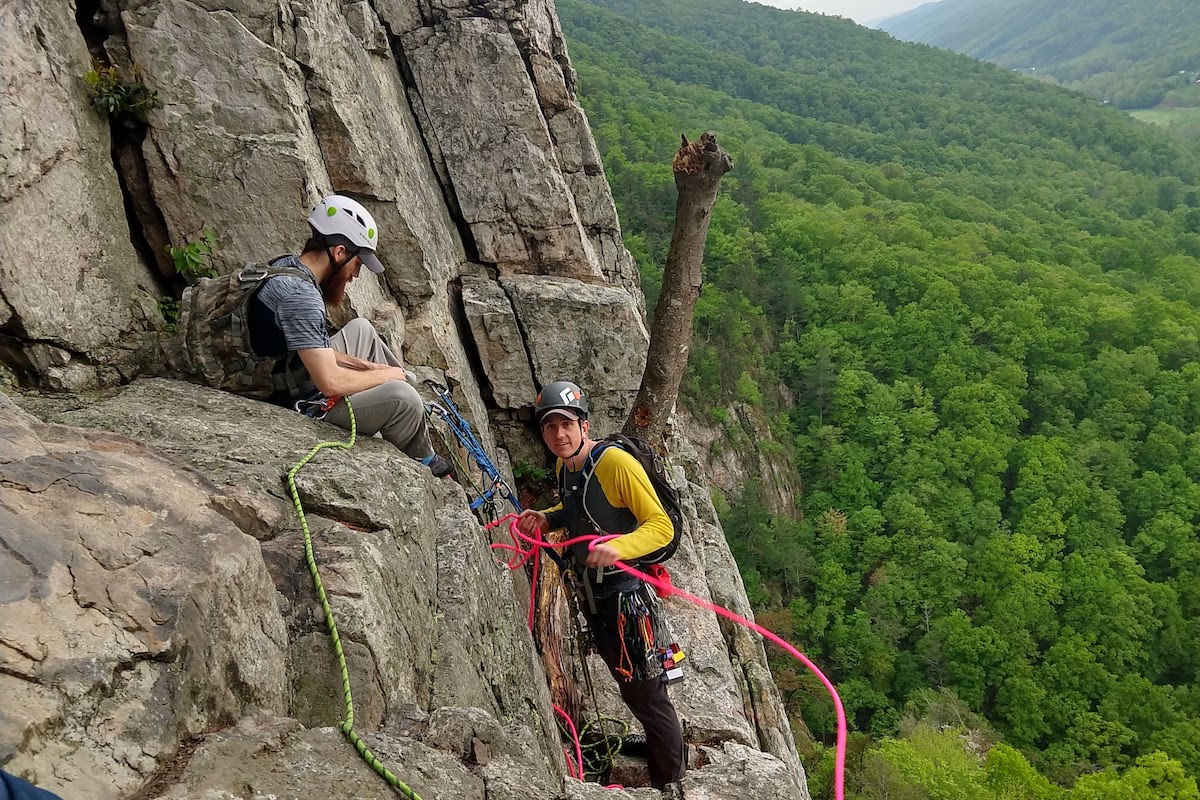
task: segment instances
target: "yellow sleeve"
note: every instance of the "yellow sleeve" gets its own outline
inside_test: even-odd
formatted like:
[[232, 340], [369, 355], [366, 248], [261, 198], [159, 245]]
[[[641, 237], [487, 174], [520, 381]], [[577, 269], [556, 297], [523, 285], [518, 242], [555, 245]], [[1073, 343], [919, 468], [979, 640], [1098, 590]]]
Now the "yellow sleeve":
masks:
[[593, 478], [598, 480], [606, 498], [613, 507], [630, 509], [639, 524], [633, 531], [608, 542], [616, 549], [621, 560], [626, 561], [646, 555], [667, 545], [674, 536], [673, 524], [662, 505], [644, 469], [635, 457], [613, 445], [605, 449], [596, 465]]

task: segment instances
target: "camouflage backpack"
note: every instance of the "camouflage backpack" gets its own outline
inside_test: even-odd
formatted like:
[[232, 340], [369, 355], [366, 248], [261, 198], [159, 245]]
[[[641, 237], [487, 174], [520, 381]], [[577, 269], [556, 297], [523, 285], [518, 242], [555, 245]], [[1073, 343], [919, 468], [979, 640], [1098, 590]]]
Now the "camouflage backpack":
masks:
[[256, 399], [266, 399], [277, 391], [286, 390], [295, 398], [316, 391], [302, 367], [275, 373], [279, 358], [256, 356], [252, 350], [248, 320], [250, 301], [266, 279], [280, 275], [292, 275], [316, 283], [308, 272], [294, 267], [265, 264], [248, 264], [242, 270], [214, 278], [205, 278], [185, 291], [180, 302], [180, 312], [175, 335], [167, 347], [168, 359], [181, 376], [209, 386]]

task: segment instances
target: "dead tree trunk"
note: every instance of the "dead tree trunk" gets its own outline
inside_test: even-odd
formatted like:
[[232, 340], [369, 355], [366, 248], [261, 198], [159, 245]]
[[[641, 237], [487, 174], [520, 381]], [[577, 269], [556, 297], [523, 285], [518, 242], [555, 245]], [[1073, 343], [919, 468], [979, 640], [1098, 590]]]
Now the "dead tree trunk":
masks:
[[732, 158], [718, 146], [714, 132], [705, 132], [696, 143], [684, 137], [672, 164], [678, 196], [674, 230], [665, 266], [661, 292], [654, 311], [647, 361], [638, 396], [623, 429], [626, 434], [640, 436], [661, 448], [667, 421], [675, 405], [690, 347], [694, 309], [701, 290], [703, 257], [707, 234], [721, 179], [733, 167]]
[[537, 587], [538, 596], [534, 636], [539, 645], [553, 703], [563, 709], [575, 720], [582, 719], [583, 699], [570, 665], [573, 654], [574, 622], [567, 607], [562, 581], [557, 568], [549, 559], [544, 559], [542, 565], [543, 572]]

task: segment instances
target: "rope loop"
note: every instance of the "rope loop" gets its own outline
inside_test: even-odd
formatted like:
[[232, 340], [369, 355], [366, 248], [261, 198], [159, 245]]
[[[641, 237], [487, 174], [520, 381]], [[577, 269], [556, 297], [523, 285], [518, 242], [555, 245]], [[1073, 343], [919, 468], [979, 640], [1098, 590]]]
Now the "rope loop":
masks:
[[[644, 572], [618, 560], [614, 566], [659, 590], [663, 590], [692, 604], [710, 611], [750, 630], [771, 641], [801, 663], [818, 678], [832, 698], [835, 709], [837, 725], [834, 772], [834, 800], [844, 800], [844, 771], [847, 735], [847, 724], [843, 704], [833, 684], [812, 661], [795, 647], [771, 631], [719, 605], [712, 603], [674, 586], [669, 582]], [[551, 543], [544, 540], [540, 528], [533, 537], [523, 533], [517, 528], [518, 515], [511, 513], [484, 527], [489, 529], [506, 522], [514, 545], [492, 544], [492, 549], [503, 549], [517, 552], [509, 566], [521, 566], [543, 548], [560, 548], [587, 541], [589, 549], [616, 536], [584, 535], [558, 542]], [[531, 587], [531, 604], [537, 588]]]

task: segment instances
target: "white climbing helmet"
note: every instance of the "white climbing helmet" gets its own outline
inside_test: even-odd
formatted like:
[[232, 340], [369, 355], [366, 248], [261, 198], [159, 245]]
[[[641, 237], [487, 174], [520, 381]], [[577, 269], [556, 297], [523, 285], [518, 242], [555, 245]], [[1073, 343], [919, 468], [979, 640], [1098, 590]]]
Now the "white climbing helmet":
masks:
[[359, 256], [363, 264], [373, 273], [383, 273], [383, 266], [375, 253], [378, 241], [378, 232], [374, 218], [364, 206], [351, 198], [331, 193], [320, 200], [309, 215], [308, 221], [312, 229], [330, 245], [343, 245]]

